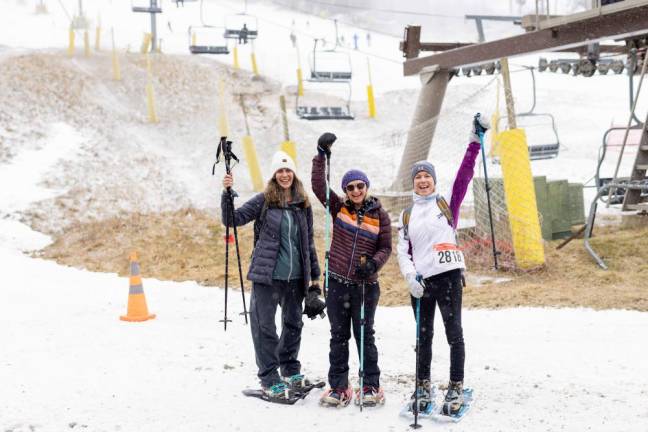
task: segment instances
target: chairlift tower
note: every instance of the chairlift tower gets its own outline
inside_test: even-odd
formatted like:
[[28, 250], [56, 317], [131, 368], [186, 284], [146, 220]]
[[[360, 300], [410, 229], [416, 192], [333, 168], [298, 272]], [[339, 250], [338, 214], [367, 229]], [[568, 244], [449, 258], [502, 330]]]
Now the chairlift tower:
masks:
[[157, 50], [157, 42], [156, 19], [156, 14], [162, 13], [161, 5], [158, 5], [158, 0], [150, 0], [150, 3], [148, 7], [144, 6], [138, 6], [132, 5], [132, 11], [136, 13], [146, 13], [150, 14], [151, 18], [151, 32], [152, 40], [151, 51], [154, 52]]

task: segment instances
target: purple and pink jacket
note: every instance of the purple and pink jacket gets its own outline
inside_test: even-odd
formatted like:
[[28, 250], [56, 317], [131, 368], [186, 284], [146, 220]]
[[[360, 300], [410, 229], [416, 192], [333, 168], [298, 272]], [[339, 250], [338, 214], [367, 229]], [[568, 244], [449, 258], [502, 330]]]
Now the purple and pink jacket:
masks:
[[[378, 270], [382, 268], [389, 258], [392, 248], [391, 223], [388, 213], [383, 209], [379, 200], [374, 197], [369, 197], [364, 206], [364, 215], [359, 218], [358, 212], [353, 205], [339, 196], [330, 189], [330, 210], [333, 220], [332, 240], [329, 256], [329, 271], [337, 278], [352, 282], [360, 282], [354, 273], [362, 255], [372, 258], [375, 262]], [[313, 192], [322, 204], [326, 206], [325, 157], [317, 154], [313, 159], [311, 179]], [[378, 278], [377, 271], [368, 278], [366, 282], [375, 282]]]

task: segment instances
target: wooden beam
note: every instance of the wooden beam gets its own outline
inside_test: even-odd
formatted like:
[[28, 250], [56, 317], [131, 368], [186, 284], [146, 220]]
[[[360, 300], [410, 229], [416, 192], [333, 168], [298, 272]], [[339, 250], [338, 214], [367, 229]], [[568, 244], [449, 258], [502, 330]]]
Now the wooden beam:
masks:
[[623, 9], [604, 14], [586, 18], [582, 20], [495, 41], [472, 45], [421, 58], [407, 60], [403, 63], [405, 76], [417, 74], [424, 68], [428, 66], [438, 65], [441, 69], [450, 69], [460, 66], [476, 64], [493, 61], [505, 57], [510, 57], [545, 51], [554, 51], [576, 47], [608, 39], [618, 39], [648, 33], [648, 4], [630, 9]]

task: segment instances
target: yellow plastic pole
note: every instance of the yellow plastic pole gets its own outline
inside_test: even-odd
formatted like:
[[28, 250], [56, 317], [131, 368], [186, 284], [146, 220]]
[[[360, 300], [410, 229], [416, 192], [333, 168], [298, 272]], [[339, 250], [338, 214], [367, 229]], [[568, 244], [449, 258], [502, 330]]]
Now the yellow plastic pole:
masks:
[[192, 46], [196, 46], [196, 39], [197, 41], [196, 33], [194, 32], [192, 32], [191, 39], [191, 44]]
[[252, 51], [251, 56], [251, 62], [253, 73], [255, 76], [259, 76], [259, 73], [256, 60], [254, 51]]
[[516, 262], [521, 269], [529, 269], [541, 266], [545, 263], [545, 259], [535, 192], [525, 133], [523, 129], [512, 129], [500, 133], [498, 138], [500, 159], [502, 169], [504, 188]]
[[242, 141], [245, 156], [249, 169], [253, 187], [255, 192], [261, 192], [264, 190], [264, 186], [259, 163], [255, 146], [252, 137], [248, 135], [244, 135]]
[[147, 53], [146, 57], [147, 67], [147, 82], [146, 86], [147, 102], [148, 118], [150, 123], [158, 123], [158, 118], [156, 114], [155, 105], [154, 92], [152, 80], [152, 70], [150, 57]]
[[101, 21], [100, 16], [98, 16], [97, 25], [95, 33], [95, 51], [100, 51], [101, 47]]
[[297, 56], [297, 72], [298, 92], [298, 96], [304, 96], [303, 79], [301, 65], [300, 53], [299, 48], [300, 47], [296, 46]]
[[85, 57], [89, 57], [90, 56], [90, 52], [89, 35], [88, 30], [84, 30], [84, 40], [83, 38], [84, 46], [84, 55]]
[[367, 57], [368, 79], [367, 91], [368, 103], [368, 114], [370, 118], [376, 118], [376, 110], [375, 101], [372, 83], [370, 63]]
[[70, 26], [68, 37], [69, 35], [69, 41], [67, 53], [69, 57], [70, 57], [74, 56], [75, 48], [75, 34], [74, 29]]
[[298, 67], [297, 70], [298, 90], [298, 95], [300, 96], [304, 96], [304, 91], [302, 75], [302, 71], [300, 67]]
[[120, 68], [119, 61], [115, 45], [114, 34], [114, 30], [115, 29], [111, 28], [112, 51], [112, 60], [113, 78], [116, 82], [121, 80], [121, 73]]
[[144, 33], [143, 40], [141, 46], [140, 51], [142, 54], [146, 54], [149, 50], [150, 45], [151, 41], [151, 34], [149, 33]]
[[238, 47], [236, 46], [234, 46], [233, 51], [233, 68], [237, 70], [241, 67], [239, 65], [238, 54]]
[[219, 105], [219, 131], [221, 136], [228, 136], [229, 134], [228, 122], [226, 108], [224, 91], [224, 81], [220, 78], [218, 87]]
[[297, 164], [297, 151], [295, 142], [290, 140], [288, 123], [286, 105], [285, 99], [284, 95], [280, 95], [280, 108], [282, 115], [282, 120], [284, 139], [280, 146], [280, 149], [290, 155]]

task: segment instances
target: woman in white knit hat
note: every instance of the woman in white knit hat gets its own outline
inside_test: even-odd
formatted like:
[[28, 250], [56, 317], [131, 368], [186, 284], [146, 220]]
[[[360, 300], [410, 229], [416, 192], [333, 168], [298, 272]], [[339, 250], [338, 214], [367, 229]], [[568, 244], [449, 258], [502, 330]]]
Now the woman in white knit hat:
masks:
[[[221, 199], [222, 219], [224, 224], [240, 226], [254, 221], [255, 245], [247, 279], [253, 282], [250, 306], [250, 322], [259, 379], [268, 399], [279, 401], [312, 385], [301, 373], [301, 365], [298, 359], [303, 324], [302, 313], [314, 318], [322, 312], [325, 306], [319, 297], [321, 293], [318, 283], [320, 272], [313, 237], [313, 224], [312, 209], [301, 181], [297, 178], [295, 164], [292, 158], [284, 152], [279, 151], [272, 157], [272, 175], [263, 193], [259, 193], [233, 212], [234, 218], [224, 191]], [[275, 325], [277, 305], [281, 306], [282, 322], [281, 333], [278, 337]], [[234, 183], [232, 175], [226, 174], [223, 180], [223, 188], [232, 187]], [[305, 311], [301, 308], [305, 299]]]

